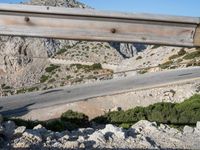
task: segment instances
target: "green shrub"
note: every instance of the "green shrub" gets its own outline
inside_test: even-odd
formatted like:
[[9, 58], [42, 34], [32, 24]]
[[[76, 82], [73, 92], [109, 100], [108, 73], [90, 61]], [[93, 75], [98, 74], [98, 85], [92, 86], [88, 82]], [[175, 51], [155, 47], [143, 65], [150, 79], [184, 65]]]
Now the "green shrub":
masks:
[[143, 70], [139, 70], [138, 73], [140, 74], [144, 74], [148, 72], [148, 69], [141, 69]]
[[1, 88], [5, 90], [12, 89], [12, 87], [10, 86], [5, 85], [7, 84], [1, 84]]
[[88, 65], [76, 64], [71, 64], [70, 67], [74, 67], [75, 66], [78, 70], [82, 69], [86, 72], [97, 70], [98, 70], [102, 69], [102, 65], [100, 63], [96, 63], [92, 65]]
[[46, 82], [49, 78], [50, 77], [46, 75], [42, 75], [40, 79], [41, 84], [42, 83]]
[[142, 56], [139, 56], [135, 59], [137, 60], [142, 59]]
[[58, 131], [60, 132], [66, 130], [75, 130], [75, 129], [88, 127], [90, 126], [90, 122], [89, 121], [88, 116], [85, 115], [81, 113], [71, 111], [71, 110], [68, 111], [62, 114], [61, 118], [51, 120], [47, 121], [35, 121], [19, 119], [6, 118], [6, 120], [10, 120], [14, 121], [17, 126], [26, 126], [27, 129], [32, 129], [39, 124], [40, 124], [46, 128], [46, 129], [54, 131]]
[[178, 56], [182, 56], [186, 54], [186, 52], [183, 48], [178, 52]]
[[43, 123], [46, 128], [46, 129], [59, 132], [69, 129], [67, 127], [67, 123], [64, 122], [59, 119], [55, 119], [53, 120], [48, 121], [45, 123]]
[[200, 57], [200, 51], [193, 51], [195, 52], [188, 53], [182, 58], [185, 59], [187, 59], [185, 60], [192, 59], [198, 57]]
[[155, 122], [161, 123], [177, 125], [181, 126], [182, 125], [192, 125], [196, 124], [196, 122], [200, 120], [200, 95], [194, 95], [194, 96], [190, 98], [179, 104], [175, 103], [158, 103], [151, 105], [147, 107], [138, 107], [126, 111], [110, 112], [102, 116], [94, 118], [92, 121], [101, 124], [109, 123], [117, 125], [123, 125], [123, 126], [127, 124], [130, 125], [142, 120], [157, 121]]
[[162, 45], [153, 45], [152, 49], [156, 49], [160, 47]]
[[49, 73], [50, 73], [56, 69], [60, 67], [60, 66], [52, 64], [44, 70]]
[[180, 56], [176, 54], [171, 56], [170, 55], [169, 60], [171, 60], [175, 59], [179, 57]]
[[100, 63], [96, 63], [91, 66], [91, 70], [95, 70], [102, 69], [102, 65]]
[[165, 69], [170, 67], [173, 63], [173, 61], [168, 61], [164, 63], [159, 65], [161, 69]]
[[32, 129], [39, 124], [43, 124], [41, 125], [45, 124], [41, 121], [33, 121], [29, 120], [17, 119], [12, 119], [8, 118], [10, 119], [6, 118], [6, 120], [10, 120], [14, 121], [17, 126], [24, 126], [28, 129]]
[[68, 50], [66, 49], [60, 49], [57, 53], [58, 55], [66, 52]]
[[28, 88], [24, 88], [17, 90], [17, 94], [29, 92], [38, 91], [40, 89], [37, 87], [32, 87]]
[[66, 122], [70, 122], [80, 127], [87, 127], [89, 124], [89, 120], [88, 116], [85, 115], [85, 114], [72, 111], [73, 110], [69, 110], [61, 115], [61, 120]]

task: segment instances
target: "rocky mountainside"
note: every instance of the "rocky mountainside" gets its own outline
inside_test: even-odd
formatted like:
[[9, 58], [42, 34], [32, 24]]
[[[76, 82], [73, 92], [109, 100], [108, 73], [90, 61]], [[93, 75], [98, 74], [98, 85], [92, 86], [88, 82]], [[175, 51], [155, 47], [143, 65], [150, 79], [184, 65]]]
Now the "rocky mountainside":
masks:
[[[199, 65], [199, 53], [192, 49], [184, 48], [184, 54], [179, 52], [183, 49], [174, 47], [158, 46], [140, 44], [109, 42], [95, 42], [64, 40], [46, 39], [5, 36], [1, 36], [0, 39], [0, 95], [7, 95], [46, 89], [66, 85], [70, 85], [75, 83], [88, 82], [105, 79], [110, 79], [113, 77], [119, 77], [110, 74], [117, 71], [125, 71], [131, 69], [153, 66], [160, 66], [152, 69], [145, 69], [138, 72], [143, 74], [147, 72], [158, 71], [166, 69]], [[86, 5], [75, 0], [31, 0], [24, 3], [31, 5], [39, 5], [63, 7], [89, 8]], [[86, 66], [82, 65], [90, 63], [107, 64], [97, 70], [92, 67], [94, 66]], [[54, 64], [51, 58], [58, 59], [63, 59], [69, 62], [67, 63]], [[190, 56], [190, 52], [195, 52], [194, 56], [198, 59], [189, 59], [185, 60], [184, 58], [188, 53]], [[100, 73], [109, 74], [108, 77], [104, 76], [99, 78]], [[185, 63], [187, 64], [179, 66], [173, 64], [175, 63], [181, 63]], [[77, 66], [77, 64], [82, 64], [81, 66]], [[70, 79], [74, 81], [66, 81]], [[76, 66], [73, 68], [70, 66]], [[50, 69], [52, 71], [46, 71]], [[39, 86], [35, 85], [43, 84]]]
[[[53, 81], [64, 80], [71, 78], [79, 78], [87, 75], [81, 73], [77, 74], [77, 70], [71, 69], [73, 70], [67, 71], [62, 69], [66, 67], [70, 69], [70, 65], [65, 65], [59, 66], [60, 69], [54, 70], [55, 77], [46, 73], [46, 68], [51, 66], [49, 59], [53, 57], [59, 59], [71, 60], [78, 63], [86, 62], [95, 63], [117, 65], [121, 63], [125, 58], [129, 58], [133, 56], [137, 53], [137, 49], [144, 49], [144, 47], [136, 47], [132, 44], [114, 43], [92, 42], [66, 40], [62, 40], [35, 38], [4, 36], [0, 37], [0, 84], [0, 95], [7, 95], [19, 93], [27, 91], [27, 89], [19, 87], [26, 87], [33, 86], [29, 91], [46, 89], [58, 86], [65, 85], [63, 82], [58, 84]], [[34, 5], [40, 5], [60, 7], [64, 7], [89, 8], [86, 5], [75, 0], [32, 0], [25, 2], [25, 4]], [[91, 80], [98, 79], [98, 77], [91, 77], [100, 74], [94, 71], [95, 74], [90, 73], [87, 78], [87, 80]], [[43, 84], [44, 82], [41, 83], [41, 80], [48, 84], [50, 79], [52, 84], [38, 87], [34, 85], [39, 83]], [[85, 79], [81, 79], [80, 81], [85, 81]], [[77, 79], [75, 83], [79, 83]], [[103, 71], [104, 74], [108, 71]], [[67, 83], [72, 84], [72, 81]], [[61, 75], [67, 77], [60, 77]]]
[[62, 149], [200, 149], [199, 140], [200, 142], [200, 122], [197, 123], [196, 127], [185, 126], [182, 131], [172, 128], [167, 125], [162, 124], [158, 125], [154, 122], [150, 122], [142, 120], [135, 124], [130, 128], [126, 130], [109, 124], [101, 128], [97, 127], [91, 128], [84, 128], [72, 131], [54, 132], [46, 129], [40, 125], [35, 126], [33, 129], [28, 129], [24, 126], [17, 127], [13, 121], [2, 122], [0, 119], [0, 148], [5, 150], [10, 149], [31, 149], [33, 150], [38, 149], [45, 150], [49, 149], [53, 150]]

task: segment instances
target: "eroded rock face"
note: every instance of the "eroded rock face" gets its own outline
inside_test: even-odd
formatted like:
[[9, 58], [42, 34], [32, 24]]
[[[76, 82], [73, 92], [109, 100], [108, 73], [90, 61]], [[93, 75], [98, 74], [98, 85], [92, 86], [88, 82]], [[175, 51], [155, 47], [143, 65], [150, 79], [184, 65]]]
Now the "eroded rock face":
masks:
[[[162, 124], [158, 126], [155, 122], [151, 122], [144, 120], [142, 120], [137, 123], [133, 125], [130, 129], [126, 130], [115, 126], [110, 124], [106, 125], [103, 129], [93, 128], [80, 129], [69, 132], [70, 131], [56, 132], [50, 131], [39, 125], [35, 127], [31, 130], [24, 127], [16, 127], [12, 135], [9, 136], [13, 138], [3, 138], [7, 133], [3, 131], [7, 130], [4, 126], [2, 126], [3, 130], [0, 135], [1, 148], [6, 149], [6, 143], [10, 143], [10, 148], [27, 149], [39, 149], [43, 150], [50, 149], [93, 149], [97, 148], [103, 149], [107, 148], [112, 149], [116, 149], [120, 148], [125, 149], [161, 149], [199, 149], [200, 147], [199, 143], [200, 137], [199, 122], [194, 128], [187, 126], [184, 128], [183, 132], [173, 128], [171, 128], [167, 125]], [[6, 122], [2, 124], [7, 124], [10, 122]]]

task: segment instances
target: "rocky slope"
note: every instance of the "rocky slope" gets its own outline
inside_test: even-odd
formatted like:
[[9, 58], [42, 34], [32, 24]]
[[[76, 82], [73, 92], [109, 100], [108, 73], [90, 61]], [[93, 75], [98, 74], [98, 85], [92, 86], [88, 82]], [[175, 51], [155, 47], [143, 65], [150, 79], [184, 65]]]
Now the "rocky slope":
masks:
[[154, 122], [150, 122], [143, 120], [140, 121], [127, 130], [114, 126], [109, 124], [101, 128], [97, 127], [93, 128], [84, 128], [73, 131], [54, 132], [46, 129], [40, 125], [37, 126], [32, 129], [27, 129], [23, 126], [17, 127], [14, 122], [10, 121], [4, 122], [0, 121], [0, 148], [5, 149], [41, 149], [45, 150], [50, 149], [54, 150], [61, 149], [125, 149], [187, 149], [199, 149], [200, 147], [199, 143], [200, 139], [200, 122], [197, 122], [196, 127], [185, 126], [182, 132], [181, 131], [163, 124], [158, 125]]
[[[50, 63], [48, 58], [54, 57], [58, 58], [82, 61], [88, 61], [96, 63], [119, 63], [122, 58], [120, 54], [113, 48], [107, 43], [86, 42], [58, 40], [50, 39], [25, 38], [21, 37], [12, 37], [2, 36], [0, 39], [0, 76], [1, 90], [0, 95], [6, 95], [15, 94], [18, 92], [15, 90], [22, 90], [18, 87], [27, 86], [33, 86], [37, 83], [40, 83], [41, 79], [46, 73], [45, 68], [49, 67]], [[88, 6], [74, 0], [32, 0], [24, 4], [40, 5], [44, 5], [62, 7], [73, 7], [84, 8]], [[70, 76], [75, 75], [74, 78], [79, 78], [79, 76], [84, 76], [83, 74], [76, 76], [76, 71], [72, 69], [71, 72], [63, 70], [60, 72], [65, 72], [66, 76]], [[63, 48], [68, 50], [61, 56]], [[56, 78], [56, 80], [62, 80], [62, 78]], [[41, 87], [37, 87], [37, 89], [44, 89]], [[2, 92], [2, 88], [3, 90], [8, 89], [2, 93]], [[50, 84], [47, 88], [52, 86]], [[64, 66], [60, 68], [65, 68]], [[92, 73], [88, 75], [93, 75]]]

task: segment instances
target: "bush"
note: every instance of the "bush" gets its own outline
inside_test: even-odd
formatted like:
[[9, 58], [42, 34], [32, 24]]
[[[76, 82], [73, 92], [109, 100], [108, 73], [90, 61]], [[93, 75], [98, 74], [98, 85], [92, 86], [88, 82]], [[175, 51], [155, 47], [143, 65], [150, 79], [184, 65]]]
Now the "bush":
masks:
[[26, 126], [27, 129], [32, 129], [39, 124], [40, 124], [46, 128], [46, 129], [51, 130], [56, 132], [57, 131], [62, 132], [60, 131], [69, 130], [74, 130], [80, 128], [84, 128], [90, 126], [90, 124], [88, 116], [87, 116], [82, 113], [74, 112], [71, 110], [68, 111], [62, 114], [61, 118], [56, 119], [47, 121], [35, 121], [19, 119], [6, 118], [6, 120], [10, 120], [14, 121], [17, 126]]
[[57, 53], [58, 55], [66, 52], [68, 50], [66, 49], [60, 49]]
[[182, 56], [186, 54], [186, 51], [183, 49], [182, 49], [178, 52], [178, 56]]
[[96, 63], [91, 66], [91, 70], [95, 70], [102, 69], [102, 65], [100, 63]]
[[142, 56], [139, 56], [135, 59], [137, 60], [142, 59]]
[[50, 73], [56, 69], [60, 67], [60, 66], [52, 64], [44, 70], [49, 73]]
[[170, 67], [173, 63], [173, 61], [168, 61], [164, 63], [159, 65], [161, 69], [165, 69]]
[[79, 127], [87, 127], [89, 124], [89, 119], [87, 115], [86, 117], [86, 115], [82, 113], [74, 112], [71, 110], [69, 110], [61, 115], [61, 120], [66, 122], [70, 122], [78, 126]]
[[96, 63], [92, 65], [88, 65], [76, 64], [71, 64], [70, 67], [71, 67], [75, 66], [78, 70], [82, 69], [86, 72], [97, 70], [98, 70], [102, 69], [102, 65], [100, 63]]
[[110, 112], [102, 116], [96, 118], [91, 121], [101, 124], [109, 123], [122, 126], [127, 126], [135, 123], [141, 120], [144, 120], [155, 121], [159, 123], [171, 124], [176, 125], [195, 125], [198, 120], [199, 122], [200, 118], [200, 95], [194, 95], [194, 96], [190, 98], [179, 104], [175, 103], [157, 103], [153, 105], [151, 105], [147, 107], [138, 107], [126, 111]]
[[197, 58], [195, 57], [200, 57], [200, 51], [194, 51], [194, 52], [186, 54], [183, 58], [187, 60], [190, 59]]
[[179, 57], [180, 56], [176, 54], [171, 56], [170, 55], [169, 60], [171, 60], [175, 59]]
[[156, 49], [160, 47], [162, 45], [153, 45], [152, 49]]
[[46, 75], [42, 75], [40, 79], [41, 84], [42, 83], [46, 82], [49, 78], [50, 77]]
[[24, 88], [17, 90], [17, 94], [29, 92], [38, 91], [39, 89], [39, 87], [32, 87], [28, 88]]

